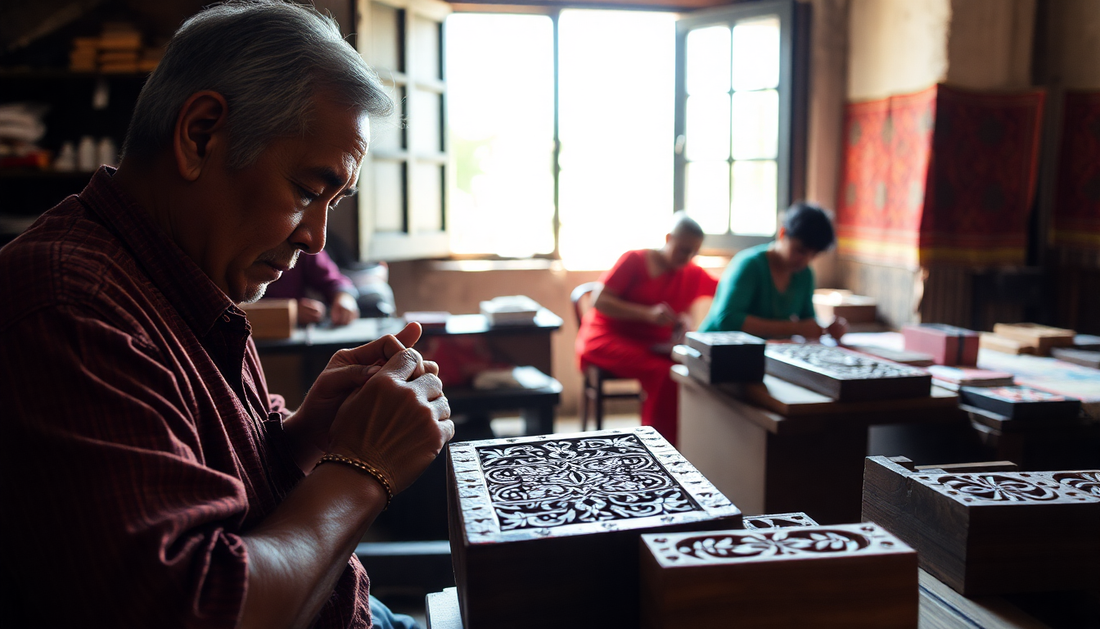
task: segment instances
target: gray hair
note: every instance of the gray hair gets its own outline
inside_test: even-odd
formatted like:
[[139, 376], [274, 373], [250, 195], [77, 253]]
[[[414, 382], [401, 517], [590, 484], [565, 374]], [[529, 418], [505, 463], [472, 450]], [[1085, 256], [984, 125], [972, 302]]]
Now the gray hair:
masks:
[[703, 229], [697, 221], [687, 215], [685, 211], [681, 210], [674, 213], [673, 224], [669, 232], [674, 236], [688, 236], [696, 238], [704, 238], [705, 234]]
[[304, 133], [308, 128], [315, 94], [323, 89], [359, 112], [378, 117], [390, 115], [395, 107], [375, 73], [369, 68], [355, 49], [342, 38], [337, 22], [309, 7], [276, 0], [237, 0], [207, 8], [186, 21], [173, 36], [162, 59], [142, 89], [132, 117], [123, 152], [149, 158], [170, 144], [177, 117], [189, 96], [208, 89], [222, 95], [228, 102], [229, 167], [242, 168], [254, 162], [273, 139]]

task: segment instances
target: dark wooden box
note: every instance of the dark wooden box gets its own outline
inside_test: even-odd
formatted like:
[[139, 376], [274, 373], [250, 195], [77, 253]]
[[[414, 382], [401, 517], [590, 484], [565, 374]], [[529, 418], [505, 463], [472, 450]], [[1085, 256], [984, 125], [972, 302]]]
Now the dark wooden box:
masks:
[[916, 551], [876, 524], [859, 524], [643, 535], [641, 545], [642, 628], [657, 629], [689, 627], [699, 629], [736, 627], [869, 629], [916, 628], [918, 624], [919, 588]]
[[1100, 471], [1030, 472], [1004, 471], [1002, 463], [989, 471], [976, 471], [974, 464], [965, 472], [913, 469], [907, 458], [867, 457], [865, 464], [863, 518], [881, 525], [918, 551], [920, 566], [965, 596], [1069, 590], [1094, 590], [1100, 587]]
[[960, 402], [998, 414], [1010, 419], [1059, 419], [1076, 417], [1081, 410], [1081, 400], [1019, 385], [995, 387], [960, 387]]
[[734, 382], [762, 382], [765, 373], [764, 340], [742, 332], [691, 332], [685, 334], [686, 349], [680, 353], [684, 358], [684, 362], [692, 376], [709, 384], [716, 384]]
[[465, 629], [592, 626], [638, 628], [638, 537], [645, 532], [735, 528], [741, 525], [741, 512], [651, 427], [456, 443], [449, 446], [447, 482], [451, 549]]
[[850, 402], [928, 396], [931, 392], [931, 376], [926, 370], [881, 360], [840, 348], [816, 344], [768, 343], [765, 352], [767, 373], [843, 402]]
[[931, 354], [936, 364], [950, 366], [973, 366], [977, 363], [980, 335], [972, 330], [944, 324], [927, 323], [923, 324], [908, 324], [903, 326], [904, 349]]

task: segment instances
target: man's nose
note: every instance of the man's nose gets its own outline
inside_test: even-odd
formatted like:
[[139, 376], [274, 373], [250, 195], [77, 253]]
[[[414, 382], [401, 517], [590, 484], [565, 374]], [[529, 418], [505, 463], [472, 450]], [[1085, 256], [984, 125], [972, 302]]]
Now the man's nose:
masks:
[[326, 236], [328, 209], [324, 204], [316, 204], [306, 210], [302, 220], [298, 225], [291, 237], [291, 243], [306, 253], [313, 254], [319, 253], [324, 247], [326, 242]]

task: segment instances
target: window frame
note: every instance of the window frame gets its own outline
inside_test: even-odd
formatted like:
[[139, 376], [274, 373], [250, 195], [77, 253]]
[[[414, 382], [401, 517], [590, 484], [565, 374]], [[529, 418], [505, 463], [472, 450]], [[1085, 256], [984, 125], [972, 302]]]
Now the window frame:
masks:
[[[359, 248], [361, 260], [402, 260], [450, 257], [447, 221], [450, 181], [454, 175], [446, 130], [447, 108], [447, 89], [444, 53], [445, 46], [443, 22], [452, 11], [450, 5], [440, 0], [356, 0], [357, 31], [365, 35], [357, 38], [357, 49], [398, 101], [394, 119], [383, 123], [399, 126], [400, 148], [392, 149], [371, 146], [364, 160], [358, 197]], [[380, 232], [376, 230], [378, 164], [400, 164], [402, 176], [398, 185], [401, 193], [400, 209], [402, 227], [399, 231]], [[413, 145], [412, 138], [425, 116], [420, 112], [414, 90], [436, 95], [440, 98], [438, 151], [423, 151]], [[387, 67], [374, 58], [371, 48], [384, 25], [374, 24], [372, 7], [382, 5], [398, 12], [397, 33], [385, 33], [397, 46], [397, 67]], [[441, 169], [439, 199], [428, 198], [423, 186], [417, 186], [417, 165], [435, 166]], [[420, 76], [417, 55], [434, 47], [439, 77]], [[436, 40], [424, 47], [415, 19], [427, 20], [435, 25]], [[428, 220], [441, 226], [438, 230], [417, 231], [418, 212], [439, 212]]]
[[[686, 128], [686, 42], [688, 33], [699, 28], [722, 25], [732, 28], [736, 22], [760, 17], [777, 16], [780, 22], [780, 79], [776, 88], [779, 98], [779, 128], [778, 132], [776, 213], [777, 219], [792, 201], [804, 195], [805, 133], [805, 103], [807, 68], [809, 5], [792, 0], [766, 0], [760, 2], [700, 10], [684, 14], [677, 22], [676, 51], [676, 101], [674, 127], [674, 211], [685, 209], [687, 160], [685, 152]], [[774, 240], [775, 236], [758, 236], [740, 235], [728, 231], [724, 234], [706, 234], [702, 250], [709, 253], [727, 253]], [[732, 149], [727, 162], [731, 169], [734, 161]]]

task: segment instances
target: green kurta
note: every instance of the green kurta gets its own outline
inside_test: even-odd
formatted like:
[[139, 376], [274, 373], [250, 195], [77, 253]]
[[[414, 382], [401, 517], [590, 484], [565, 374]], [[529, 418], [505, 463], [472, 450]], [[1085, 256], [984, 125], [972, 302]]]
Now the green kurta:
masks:
[[742, 251], [735, 255], [726, 268], [720, 281], [711, 308], [699, 327], [699, 331], [741, 331], [746, 316], [751, 315], [765, 319], [788, 321], [815, 318], [812, 299], [814, 287], [813, 271], [808, 267], [793, 274], [786, 291], [781, 293], [776, 288], [771, 275], [766, 253], [769, 242]]

